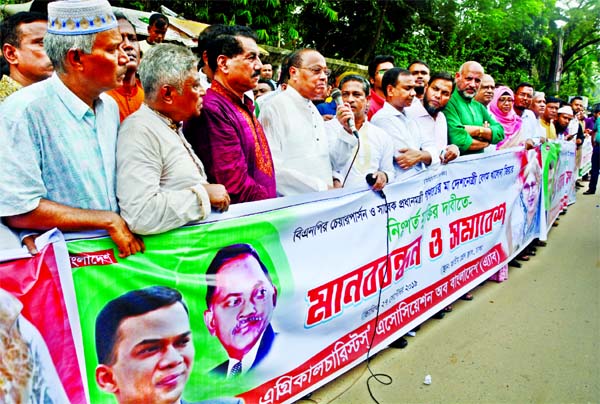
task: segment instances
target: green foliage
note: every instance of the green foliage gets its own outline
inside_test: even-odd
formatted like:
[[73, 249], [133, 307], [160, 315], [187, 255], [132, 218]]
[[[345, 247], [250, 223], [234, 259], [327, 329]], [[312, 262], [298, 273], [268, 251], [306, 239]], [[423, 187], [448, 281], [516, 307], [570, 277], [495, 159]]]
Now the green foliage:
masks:
[[[600, 3], [596, 0], [570, 0], [568, 9], [561, 9], [555, 0], [287, 0], [169, 0], [168, 7], [188, 18], [211, 24], [216, 23], [250, 25], [256, 31], [261, 43], [277, 47], [292, 49], [309, 46], [317, 49], [326, 56], [366, 65], [377, 54], [393, 54], [397, 65], [405, 66], [416, 58], [427, 61], [434, 70], [456, 71], [462, 63], [468, 60], [477, 60], [500, 83], [512, 86], [523, 80], [531, 81], [538, 89], [549, 91], [552, 86], [558, 35], [564, 35], [563, 53], [565, 72], [563, 83], [565, 91], [591, 96], [598, 81], [598, 61], [600, 57]], [[153, 0], [130, 2], [130, 7], [158, 10], [160, 2]], [[568, 23], [561, 30], [557, 29], [555, 21], [560, 19]]]

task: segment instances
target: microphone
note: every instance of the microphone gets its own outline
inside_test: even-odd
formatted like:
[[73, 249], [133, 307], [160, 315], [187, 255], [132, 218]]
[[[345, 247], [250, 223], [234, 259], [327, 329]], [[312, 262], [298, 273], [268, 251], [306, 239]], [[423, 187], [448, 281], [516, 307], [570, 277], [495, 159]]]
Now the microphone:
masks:
[[[334, 100], [337, 106], [340, 106], [344, 104], [342, 98], [341, 91], [338, 89], [334, 89], [331, 94], [332, 99]], [[359, 137], [353, 118], [349, 118], [347, 122], [348, 125], [354, 136], [358, 139]]]
[[[375, 184], [376, 180], [375, 175], [374, 177], [373, 173], [368, 173], [365, 178], [368, 185], [372, 187]], [[374, 192], [376, 192], [384, 199], [386, 199], [386, 196], [382, 189], [377, 191]]]

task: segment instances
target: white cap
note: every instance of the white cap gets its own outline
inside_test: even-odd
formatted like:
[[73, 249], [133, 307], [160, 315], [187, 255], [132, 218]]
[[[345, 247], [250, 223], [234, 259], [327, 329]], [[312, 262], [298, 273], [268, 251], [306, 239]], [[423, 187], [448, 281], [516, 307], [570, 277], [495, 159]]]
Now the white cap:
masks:
[[65, 0], [48, 3], [48, 32], [53, 34], [62, 35], [78, 35], [91, 34], [108, 30], [118, 27], [117, 22], [110, 3], [106, 0]]
[[571, 106], [566, 105], [558, 109], [557, 113], [559, 114], [563, 114], [574, 115], [573, 111], [571, 107]]

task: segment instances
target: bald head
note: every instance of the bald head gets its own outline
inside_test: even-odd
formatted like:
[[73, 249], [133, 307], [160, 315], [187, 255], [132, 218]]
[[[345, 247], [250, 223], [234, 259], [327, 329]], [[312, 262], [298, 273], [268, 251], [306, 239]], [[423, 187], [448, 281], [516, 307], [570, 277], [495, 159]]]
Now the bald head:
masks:
[[480, 87], [482, 78], [484, 74], [484, 68], [477, 62], [473, 61], [469, 61], [464, 63], [456, 74], [456, 87], [458, 91], [464, 98], [473, 99], [476, 95]]
[[477, 71], [481, 72], [482, 76], [484, 74], [484, 70], [483, 68], [478, 62], [474, 61], [468, 61], [462, 64], [459, 70], [460, 73], [465, 73], [469, 71]]
[[290, 55], [289, 64], [289, 77], [288, 84], [295, 89], [304, 97], [311, 100], [325, 98], [325, 93], [327, 86], [327, 79], [331, 72], [327, 68], [325, 59], [317, 50], [305, 48], [297, 51]]

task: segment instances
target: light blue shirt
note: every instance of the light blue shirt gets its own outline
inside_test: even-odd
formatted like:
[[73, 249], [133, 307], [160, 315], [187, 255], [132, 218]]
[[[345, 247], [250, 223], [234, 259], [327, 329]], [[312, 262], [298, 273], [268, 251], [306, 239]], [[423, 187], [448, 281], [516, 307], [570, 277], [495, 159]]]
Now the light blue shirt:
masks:
[[115, 189], [116, 156], [116, 140], [119, 123], [118, 106], [112, 98], [103, 94], [95, 102], [94, 111], [64, 85], [55, 73], [51, 78], [29, 86], [11, 95], [0, 107], [0, 200], [0, 216], [10, 216], [29, 212], [37, 208], [41, 198], [76, 208], [118, 211]]

